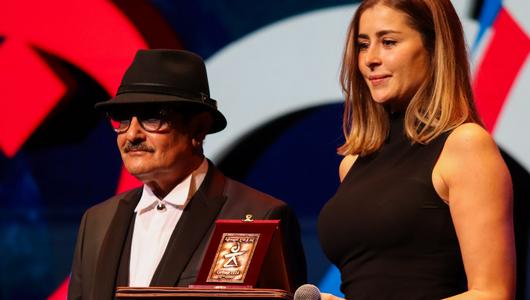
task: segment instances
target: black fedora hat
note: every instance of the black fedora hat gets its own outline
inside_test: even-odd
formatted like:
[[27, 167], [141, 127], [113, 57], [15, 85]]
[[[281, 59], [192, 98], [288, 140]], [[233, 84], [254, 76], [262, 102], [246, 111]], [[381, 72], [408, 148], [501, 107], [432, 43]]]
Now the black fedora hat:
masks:
[[214, 121], [209, 133], [213, 133], [223, 130], [226, 126], [226, 120], [222, 113], [217, 109], [217, 101], [210, 97], [207, 75], [203, 58], [191, 52], [180, 50], [167, 50], [157, 49], [155, 50], [139, 50], [131, 64], [124, 75], [115, 97], [107, 101], [96, 103], [96, 109], [109, 112], [114, 111], [133, 105], [164, 105], [192, 107], [210, 112], [213, 117]]

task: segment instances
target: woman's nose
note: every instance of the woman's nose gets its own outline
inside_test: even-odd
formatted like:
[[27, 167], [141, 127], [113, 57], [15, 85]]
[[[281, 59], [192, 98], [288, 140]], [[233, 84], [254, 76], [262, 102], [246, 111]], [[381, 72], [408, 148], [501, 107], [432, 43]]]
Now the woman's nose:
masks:
[[365, 51], [365, 55], [364, 60], [365, 65], [372, 70], [381, 64], [381, 60], [379, 51], [378, 47], [374, 46], [369, 46]]

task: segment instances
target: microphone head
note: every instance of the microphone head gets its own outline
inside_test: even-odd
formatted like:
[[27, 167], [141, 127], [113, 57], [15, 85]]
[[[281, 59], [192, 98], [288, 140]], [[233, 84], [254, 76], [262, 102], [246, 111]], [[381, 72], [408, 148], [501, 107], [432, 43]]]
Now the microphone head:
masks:
[[294, 300], [319, 300], [321, 299], [320, 295], [320, 291], [315, 285], [309, 284], [305, 284], [301, 286], [295, 291], [294, 298]]

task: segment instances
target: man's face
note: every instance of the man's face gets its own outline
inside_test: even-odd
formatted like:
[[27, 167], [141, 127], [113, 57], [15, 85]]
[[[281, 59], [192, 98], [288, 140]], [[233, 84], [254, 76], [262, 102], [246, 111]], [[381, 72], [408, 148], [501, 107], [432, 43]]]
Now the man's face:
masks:
[[188, 166], [195, 156], [191, 131], [187, 128], [179, 115], [173, 115], [165, 119], [162, 116], [162, 122], [159, 129], [154, 130], [149, 126], [151, 121], [161, 117], [155, 113], [146, 116], [144, 109], [136, 112], [131, 110], [123, 114], [120, 118], [125, 119], [129, 116], [130, 123], [126, 131], [121, 130], [117, 136], [117, 143], [122, 159], [127, 170], [144, 183], [176, 180], [184, 177], [188, 175], [189, 170]]

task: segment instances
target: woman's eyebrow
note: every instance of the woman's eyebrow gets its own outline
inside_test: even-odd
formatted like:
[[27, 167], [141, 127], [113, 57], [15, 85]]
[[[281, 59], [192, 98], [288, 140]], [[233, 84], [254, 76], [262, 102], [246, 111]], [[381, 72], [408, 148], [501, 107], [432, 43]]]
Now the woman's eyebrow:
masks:
[[[381, 30], [376, 33], [376, 36], [379, 38], [385, 35], [390, 34], [397, 34], [401, 33], [400, 31], [392, 30]], [[363, 33], [360, 33], [358, 36], [358, 38], [369, 39], [368, 35]]]

